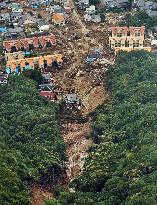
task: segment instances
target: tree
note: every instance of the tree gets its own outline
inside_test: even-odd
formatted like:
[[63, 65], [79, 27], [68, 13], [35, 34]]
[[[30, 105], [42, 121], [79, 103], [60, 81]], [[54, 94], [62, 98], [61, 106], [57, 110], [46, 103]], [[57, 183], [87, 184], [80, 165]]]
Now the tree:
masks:
[[32, 70], [25, 70], [23, 71], [23, 75], [37, 82], [38, 85], [42, 83], [43, 78], [40, 70], [36, 68], [34, 70], [30, 69]]
[[97, 109], [93, 116], [93, 128], [97, 135], [97, 144], [93, 145], [86, 160], [83, 173], [74, 180], [71, 185], [76, 191], [63, 198], [59, 196], [59, 202], [66, 202], [60, 204], [74, 204], [78, 205], [83, 204], [102, 205], [106, 204], [111, 205], [133, 205], [137, 204], [142, 205], [152, 204], [157, 204], [157, 186], [156, 182], [157, 174], [157, 156], [156, 152], [157, 142], [157, 94], [156, 78], [157, 72], [157, 57], [151, 53], [140, 51], [132, 51], [134, 52], [127, 53], [123, 52], [117, 57], [115, 65], [109, 69], [107, 74], [108, 78], [107, 86], [112, 94], [112, 100]]
[[65, 159], [65, 152], [66, 148], [63, 139], [60, 135], [59, 124], [57, 120], [58, 105], [54, 103], [50, 103], [44, 100], [38, 95], [38, 91], [36, 87], [36, 83], [32, 80], [31, 80], [22, 75], [18, 76], [9, 77], [7, 86], [3, 87], [3, 95], [0, 95], [0, 118], [1, 122], [0, 131], [1, 140], [0, 145], [0, 179], [1, 183], [0, 190], [0, 204], [5, 205], [26, 205], [30, 204], [30, 195], [28, 187], [30, 182], [46, 179], [47, 183], [51, 183], [55, 184], [61, 172], [62, 166]]
[[89, 2], [91, 5], [95, 5], [95, 6], [99, 4], [100, 4], [100, 0], [89, 0]]

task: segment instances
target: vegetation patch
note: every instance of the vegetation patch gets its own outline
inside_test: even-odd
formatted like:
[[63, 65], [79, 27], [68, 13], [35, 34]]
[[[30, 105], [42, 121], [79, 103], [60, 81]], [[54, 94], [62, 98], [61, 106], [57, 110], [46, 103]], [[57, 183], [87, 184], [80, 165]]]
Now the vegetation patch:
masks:
[[74, 182], [70, 185], [76, 188], [76, 192], [70, 194], [62, 192], [61, 193], [58, 201], [49, 201], [46, 205], [84, 205], [102, 205], [106, 204], [111, 205], [149, 205], [157, 204], [157, 199], [156, 195], [157, 191], [157, 186], [156, 182], [157, 176], [157, 118], [157, 81], [156, 77], [157, 73], [157, 56], [153, 54], [142, 51], [135, 51], [128, 53], [123, 52], [117, 57], [115, 65], [108, 70], [108, 80], [107, 84], [109, 90], [112, 94], [112, 100], [108, 103], [98, 108], [93, 116], [94, 120], [93, 129], [95, 133], [93, 137], [97, 144], [93, 145], [87, 158], [83, 174], [73, 181]]
[[28, 79], [21, 75], [19, 76], [10, 77], [6, 86], [0, 86], [0, 120], [1, 124], [0, 129], [0, 134], [1, 138], [0, 143], [0, 179], [1, 183], [0, 190], [0, 205], [26, 205], [30, 204], [30, 194], [28, 190], [29, 181], [30, 182], [42, 180], [43, 175], [47, 183], [56, 181], [61, 169], [63, 160], [65, 160], [65, 150], [66, 148], [63, 140], [60, 134], [59, 126], [57, 118], [58, 107], [55, 103], [50, 103], [39, 97], [35, 81]]

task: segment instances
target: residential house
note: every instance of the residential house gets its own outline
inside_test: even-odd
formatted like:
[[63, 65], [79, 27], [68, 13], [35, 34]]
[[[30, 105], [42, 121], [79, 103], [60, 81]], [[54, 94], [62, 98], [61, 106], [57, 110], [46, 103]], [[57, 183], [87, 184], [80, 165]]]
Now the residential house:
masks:
[[116, 5], [114, 5], [118, 8], [127, 8], [128, 4], [129, 4], [129, 0], [116, 0]]
[[80, 8], [84, 10], [89, 7], [89, 0], [78, 0], [78, 4]]
[[151, 51], [151, 48], [149, 47], [144, 47], [144, 41], [145, 27], [143, 26], [139, 27], [111, 27], [110, 31], [109, 42], [111, 48], [115, 49], [115, 53], [116, 53], [121, 50], [127, 51], [138, 50], [144, 50]]
[[57, 14], [54, 13], [52, 16], [52, 22], [57, 25], [64, 25], [65, 23], [65, 19], [63, 15]]
[[0, 2], [0, 9], [5, 9], [6, 7], [6, 2]]
[[19, 59], [24, 59], [24, 55], [22, 51], [17, 51], [19, 52], [7, 53], [5, 51], [5, 60], [7, 61], [11, 61]]
[[12, 39], [12, 34], [8, 32], [6, 33], [4, 33], [3, 37], [5, 40]]
[[1, 14], [0, 15], [0, 19], [5, 21], [6, 22], [10, 22], [10, 13], [3, 13]]
[[133, 7], [136, 7], [140, 9], [145, 9], [145, 0], [135, 0], [133, 3]]
[[33, 26], [37, 25], [38, 20], [32, 16], [28, 13], [29, 14], [26, 14], [22, 15], [20, 20], [19, 21], [19, 25], [20, 25], [23, 26], [21, 25], [26, 26]]
[[146, 10], [146, 12], [147, 13], [149, 17], [157, 17], [157, 10], [153, 10], [150, 9]]
[[39, 95], [42, 97], [48, 99], [46, 100], [55, 101], [57, 100], [57, 96], [54, 92], [50, 91], [39, 91]]
[[91, 5], [90, 7], [86, 8], [86, 11], [85, 12], [90, 15], [91, 14], [95, 14], [95, 5]]
[[68, 6], [64, 6], [64, 7], [66, 14], [71, 14], [72, 12], [72, 8]]
[[48, 84], [40, 84], [39, 87], [39, 91], [54, 91], [55, 87], [54, 84], [50, 83], [46, 83]]
[[7, 81], [8, 75], [4, 73], [1, 73], [0, 76], [0, 85], [8, 84], [7, 83]]
[[52, 79], [52, 75], [49, 71], [49, 73], [42, 73], [43, 80], [41, 81], [45, 84], [50, 83]]
[[12, 23], [17, 22], [18, 22], [21, 17], [22, 17], [21, 14], [22, 13], [16, 12], [12, 12], [10, 15], [11, 21]]
[[87, 14], [84, 15], [84, 20], [87, 21], [91, 21], [92, 19], [91, 15]]
[[151, 42], [151, 46], [157, 46], [157, 40], [152, 40]]
[[115, 7], [115, 1], [113, 0], [101, 0], [101, 5], [104, 6], [108, 7], [109, 8]]
[[37, 9], [41, 6], [39, 4], [33, 3], [29, 6], [33, 9]]
[[63, 8], [64, 7], [66, 13], [69, 14], [72, 12], [72, 7], [70, 3], [68, 2], [64, 2]]
[[18, 33], [16, 34], [24, 32], [24, 29], [21, 27], [15, 27], [13, 28], [9, 28], [7, 29], [10, 34], [13, 34]]
[[62, 55], [60, 54], [55, 54], [53, 55], [49, 55], [37, 57], [26, 58], [22, 59], [17, 59], [11, 60], [6, 62], [6, 70], [7, 68], [11, 69], [11, 72], [13, 72], [17, 69], [16, 68], [20, 66], [21, 71], [22, 70], [27, 68], [35, 69], [34, 68], [36, 64], [40, 69], [44, 68], [44, 64], [50, 65], [51, 64], [55, 61], [57, 61], [58, 64], [61, 64], [63, 60], [62, 59]]
[[23, 9], [20, 4], [14, 3], [12, 3], [11, 6], [12, 12], [19, 12], [19, 13], [23, 12]]
[[47, 21], [42, 20], [38, 22], [38, 27], [40, 32], [47, 31], [51, 28], [50, 27], [49, 23], [45, 22]]
[[97, 14], [90, 14], [92, 15], [86, 14], [84, 16], [85, 21], [91, 21], [96, 23], [100, 23], [101, 21], [101, 19], [100, 14], [95, 15]]
[[134, 0], [133, 7], [138, 8], [141, 10], [145, 10], [148, 15], [148, 16], [152, 17], [156, 17], [157, 15], [157, 2], [152, 1], [140, 0], [136, 0], [135, 2]]
[[41, 11], [40, 13], [41, 19], [47, 22], [51, 21], [51, 14], [49, 12]]
[[40, 0], [29, 0], [29, 4], [30, 6], [34, 4], [40, 5], [38, 4], [40, 4]]
[[55, 5], [51, 7], [51, 11], [56, 14], [64, 15], [66, 13], [65, 9], [61, 6], [57, 5]]
[[52, 33], [52, 35], [37, 37], [27, 38], [15, 40], [3, 41], [3, 47], [5, 51], [6, 49], [6, 52], [11, 52], [14, 48], [14, 52], [17, 51], [18, 51], [24, 48], [26, 50], [30, 50], [30, 46], [34, 48], [34, 49], [39, 48], [40, 44], [41, 45], [43, 49], [44, 48], [46, 47], [47, 43], [51, 44], [51, 46], [56, 44], [56, 39], [54, 35]]
[[103, 5], [109, 8], [115, 8], [113, 7], [119, 8], [123, 8], [127, 6], [129, 2], [129, 0], [101, 0], [101, 5]]
[[48, 5], [52, 3], [54, 1], [52, 0], [40, 0], [40, 4], [43, 5]]
[[46, 84], [43, 84], [39, 85], [39, 94], [40, 96], [52, 101], [57, 100], [57, 93], [56, 93], [54, 84], [50, 83]]

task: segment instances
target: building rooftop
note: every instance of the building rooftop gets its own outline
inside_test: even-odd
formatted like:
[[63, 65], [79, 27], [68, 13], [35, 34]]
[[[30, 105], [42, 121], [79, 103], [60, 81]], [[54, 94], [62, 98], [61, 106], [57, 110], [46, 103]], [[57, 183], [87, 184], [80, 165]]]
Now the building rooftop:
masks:
[[49, 25], [49, 23], [43, 20], [42, 20], [38, 22], [38, 26]]
[[57, 13], [55, 13], [52, 15], [52, 19], [58, 22], [62, 22], [64, 19], [65, 18], [61, 15]]
[[79, 104], [80, 100], [78, 96], [74, 93], [70, 93], [66, 95], [65, 98], [65, 102], [68, 104], [75, 104], [73, 103]]
[[55, 87], [54, 84], [50, 83], [48, 84], [40, 84], [39, 86], [39, 90], [42, 91], [53, 91]]

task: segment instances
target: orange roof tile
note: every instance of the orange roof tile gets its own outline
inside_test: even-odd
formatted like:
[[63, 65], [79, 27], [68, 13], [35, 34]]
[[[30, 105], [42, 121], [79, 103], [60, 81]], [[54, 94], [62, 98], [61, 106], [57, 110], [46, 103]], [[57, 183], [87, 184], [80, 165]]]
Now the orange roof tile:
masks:
[[130, 25], [129, 29], [131, 34], [135, 34], [138, 29], [143, 36], [145, 31], [145, 26], [137, 27], [131, 27]]
[[64, 19], [65, 18], [61, 15], [57, 13], [55, 15], [55, 12], [52, 16], [52, 19], [58, 22], [62, 22]]
[[20, 63], [20, 67], [23, 67], [21, 68], [25, 67], [25, 61], [21, 61]]
[[118, 34], [116, 33], [123, 32], [121, 33], [126, 34], [128, 31], [129, 30], [128, 27], [124, 26], [125, 27], [111, 27], [111, 30], [113, 34]]

